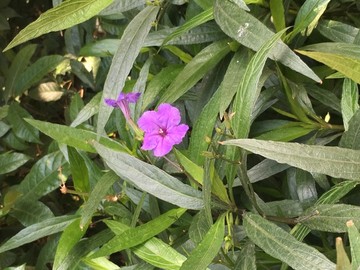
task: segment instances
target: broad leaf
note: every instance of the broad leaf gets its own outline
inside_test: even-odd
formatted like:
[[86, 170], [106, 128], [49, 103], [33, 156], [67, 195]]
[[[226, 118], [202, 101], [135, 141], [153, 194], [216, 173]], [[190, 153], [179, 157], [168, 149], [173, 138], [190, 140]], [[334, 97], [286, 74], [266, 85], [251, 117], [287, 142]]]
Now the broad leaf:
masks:
[[330, 269], [335, 270], [335, 265], [316, 249], [297, 240], [288, 233], [276, 225], [266, 220], [259, 215], [250, 213], [246, 213], [244, 217], [244, 228], [248, 237], [258, 246], [270, 255], [281, 260], [293, 268], [299, 270], [310, 270], [308, 269], [319, 270]]
[[132, 184], [144, 191], [149, 193], [160, 199], [181, 207], [191, 209], [201, 209], [203, 206], [203, 202], [201, 198], [201, 193], [190, 186], [183, 183], [179, 180], [171, 176], [162, 170], [154, 166], [144, 162], [130, 155], [123, 153], [114, 151], [114, 150], [103, 146], [97, 143], [94, 144], [97, 151], [111, 169], [122, 178]]
[[27, 226], [41, 222], [54, 217], [54, 215], [51, 211], [49, 207], [48, 207], [43, 203], [39, 201], [30, 198], [27, 200], [20, 200], [16, 202], [14, 206], [11, 207], [10, 215], [16, 218], [22, 225]]
[[15, 82], [14, 87], [14, 93], [16, 96], [20, 95], [34, 84], [37, 83], [46, 75], [51, 71], [55, 69], [57, 65], [61, 63], [64, 59], [64, 57], [59, 55], [48, 55], [50, 56], [45, 56], [39, 59], [33, 64], [28, 67], [21, 75], [20, 73], [19, 79]]
[[32, 158], [22, 153], [10, 152], [5, 152], [7, 153], [0, 154], [0, 174], [5, 174], [13, 171], [17, 169], [23, 165]]
[[118, 15], [120, 13], [129, 10], [133, 9], [139, 6], [144, 5], [144, 0], [113, 0], [111, 4], [99, 13], [100, 17], [101, 16]]
[[[225, 33], [240, 43], [245, 46], [256, 51], [270, 39], [275, 34], [267, 28], [264, 24], [247, 12], [240, 8], [234, 3], [230, 1], [216, 0], [214, 6], [214, 19]], [[269, 58], [279, 61], [286, 66], [320, 83], [319, 77], [288, 47], [284, 43], [279, 42], [270, 53]]]
[[205, 269], [212, 261], [219, 251], [223, 242], [225, 227], [225, 213], [219, 217], [215, 224], [212, 225], [202, 240], [191, 253], [187, 259], [183, 263], [180, 269], [181, 270]]
[[[126, 28], [122, 36], [116, 53], [114, 56], [104, 85], [102, 99], [107, 98], [116, 99], [122, 91], [123, 87], [135, 60], [139, 53], [143, 45], [145, 39], [151, 28], [153, 21], [155, 22], [159, 7], [154, 6], [148, 6], [134, 17]], [[97, 127], [97, 131], [98, 137], [103, 134], [103, 130], [109, 118], [113, 108], [107, 106], [104, 102], [100, 103]]]
[[66, 175], [67, 171], [66, 161], [63, 155], [60, 151], [57, 151], [46, 155], [36, 162], [30, 171], [22, 181], [18, 187], [18, 191], [22, 193], [23, 197], [20, 199], [25, 201], [30, 200], [36, 200], [52, 191], [57, 188], [61, 185], [61, 181], [59, 177], [60, 172], [59, 169], [62, 169], [61, 173]]
[[55, 217], [30, 226], [25, 228], [18, 233], [7, 241], [2, 245], [0, 247], [0, 253], [16, 248], [25, 244], [30, 243], [40, 238], [45, 237], [63, 230], [78, 217], [71, 214], [71, 216], [65, 216]]
[[320, 173], [329, 175], [333, 177], [357, 180], [360, 180], [360, 151], [336, 147], [312, 145], [308, 145], [295, 143], [276, 142], [270, 141], [264, 141], [252, 139], [239, 139], [222, 142], [225, 145], [232, 145], [240, 147], [254, 153], [276, 161], [280, 163], [285, 163], [312, 173]]
[[9, 70], [6, 77], [5, 86], [4, 98], [6, 102], [12, 95], [13, 97], [15, 93], [14, 90], [14, 86], [24, 70], [25, 70], [31, 58], [35, 52], [37, 46], [34, 44], [29, 44], [23, 48], [18, 52], [13, 60]]
[[98, 14], [99, 12], [112, 3], [113, 0], [102, 0], [104, 1], [90, 0], [86, 1], [80, 0], [73, 0], [71, 1], [64, 1], [59, 5], [41, 14], [39, 18], [34, 22], [30, 24], [19, 32], [19, 33], [7, 46], [4, 51], [8, 50], [16, 46], [29, 40], [50, 32], [62, 30], [71, 27], [87, 20]]

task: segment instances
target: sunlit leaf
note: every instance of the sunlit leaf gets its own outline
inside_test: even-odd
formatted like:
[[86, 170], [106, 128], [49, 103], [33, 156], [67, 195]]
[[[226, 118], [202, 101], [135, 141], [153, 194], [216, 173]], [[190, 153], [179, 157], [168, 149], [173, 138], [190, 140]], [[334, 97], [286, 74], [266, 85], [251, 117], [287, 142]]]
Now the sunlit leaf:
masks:
[[7, 46], [4, 50], [5, 51], [29, 40], [50, 32], [62, 30], [85, 21], [94, 16], [107, 6], [111, 4], [113, 0], [102, 0], [104, 1], [90, 0], [86, 1], [80, 0], [73, 0], [71, 1], [64, 1], [59, 5], [41, 14], [39, 18], [35, 22], [31, 23], [21, 31], [19, 33]]

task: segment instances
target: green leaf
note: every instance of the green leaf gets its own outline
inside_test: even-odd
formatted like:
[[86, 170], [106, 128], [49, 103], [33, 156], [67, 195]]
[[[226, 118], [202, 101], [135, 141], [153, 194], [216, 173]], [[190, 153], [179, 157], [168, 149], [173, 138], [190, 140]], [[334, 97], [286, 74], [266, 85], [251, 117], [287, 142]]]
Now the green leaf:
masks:
[[179, 180], [171, 176], [155, 166], [151, 165], [125, 153], [117, 152], [112, 149], [103, 146], [97, 143], [93, 143], [97, 151], [111, 169], [124, 180], [146, 192], [153, 195], [158, 198], [183, 208], [194, 209], [199, 209], [203, 208], [203, 202], [201, 198], [201, 193], [190, 186], [183, 183]]
[[360, 266], [360, 235], [358, 230], [352, 220], [348, 220], [346, 224], [350, 243], [351, 257], [352, 262], [351, 262], [353, 270], [357, 270]]
[[[96, 140], [97, 136], [94, 132], [89, 131], [52, 123], [37, 120], [29, 119], [25, 119], [27, 122], [55, 140], [59, 143], [62, 143], [76, 148], [82, 150], [89, 152], [95, 153], [96, 151], [90, 142]], [[101, 137], [99, 142], [116, 150], [120, 151], [131, 152], [126, 147], [120, 143], [110, 139], [106, 137]]]
[[241, 252], [239, 255], [234, 267], [234, 269], [240, 269], [255, 270], [257, 269], [256, 265], [255, 250], [255, 246], [252, 242], [248, 241], [242, 248]]
[[165, 93], [161, 97], [157, 104], [166, 103], [173, 103], [185, 93], [192, 87], [209, 71], [216, 66], [220, 60], [224, 58], [230, 51], [230, 48], [228, 40], [222, 40], [213, 43], [209, 45], [196, 55], [185, 67], [179, 74], [167, 89]]
[[24, 70], [25, 70], [31, 58], [35, 52], [37, 46], [34, 44], [31, 44], [27, 45], [18, 52], [13, 60], [9, 70], [8, 70], [5, 82], [5, 91], [3, 95], [5, 100], [6, 101], [15, 94], [14, 91], [14, 86]]
[[360, 182], [356, 181], [352, 181], [348, 180], [349, 181], [344, 181], [339, 183], [335, 185], [329, 190], [324, 193], [318, 200], [315, 205], [326, 204], [335, 204], [358, 185]]
[[349, 123], [348, 123], [353, 116], [359, 108], [359, 97], [358, 88], [356, 82], [353, 81], [347, 78], [344, 79], [344, 80], [342, 92], [341, 104], [342, 114], [345, 131], [349, 130], [348, 129]]
[[33, 224], [39, 223], [46, 220], [54, 217], [54, 215], [51, 211], [46, 205], [39, 201], [34, 200], [31, 198], [27, 199], [29, 200], [20, 200], [16, 202], [14, 206], [12, 206], [10, 213], [10, 215], [14, 217], [19, 221], [20, 221], [23, 226], [29, 226]]
[[340, 236], [336, 238], [336, 243], [337, 265], [336, 269], [339, 270], [351, 270], [352, 268], [348, 257], [343, 245], [343, 242]]
[[[240, 8], [234, 3], [230, 1], [216, 0], [214, 6], [214, 16], [215, 20], [224, 32], [244, 46], [256, 51], [259, 49], [275, 34], [267, 28], [264, 24], [247, 12]], [[283, 42], [278, 42], [277, 44], [270, 53], [269, 57], [274, 60], [279, 61], [286, 66], [318, 82], [321, 81], [317, 75], [287, 46]]]
[[296, 17], [293, 31], [288, 35], [287, 40], [289, 41], [293, 39], [298, 33], [302, 32], [303, 35], [309, 36], [314, 28], [315, 28], [320, 18], [326, 9], [328, 4], [331, 0], [307, 0], [301, 7], [298, 12]]
[[89, 173], [84, 160], [81, 155], [77, 152], [77, 150], [71, 147], [68, 147], [68, 155], [72, 177], [73, 182], [74, 184], [75, 190], [81, 193], [87, 193], [90, 191], [89, 174]]
[[28, 142], [38, 143], [42, 144], [39, 138], [39, 134], [38, 130], [33, 127], [26, 122], [25, 123], [24, 118], [32, 118], [32, 116], [24, 109], [17, 103], [12, 103], [9, 108], [9, 113], [8, 111], [7, 119], [9, 122], [16, 136], [21, 139]]
[[62, 30], [84, 22], [96, 15], [102, 10], [111, 4], [113, 0], [102, 0], [104, 1], [90, 0], [86, 1], [80, 0], [73, 0], [71, 1], [64, 1], [59, 5], [41, 14], [39, 18], [20, 31], [18, 35], [8, 44], [4, 51], [8, 50], [22, 43], [47, 33]]
[[45, 237], [63, 230], [78, 217], [70, 214], [70, 216], [65, 216], [55, 217], [30, 226], [25, 228], [12, 237], [2, 245], [0, 247], [0, 253], [16, 248], [25, 244], [30, 243], [40, 238]]
[[22, 153], [10, 152], [5, 152], [7, 153], [0, 154], [0, 174], [5, 174], [13, 171], [17, 169], [23, 165], [32, 158]]
[[352, 118], [350, 119], [348, 129], [346, 132], [344, 132], [342, 136], [340, 141], [339, 146], [352, 149], [359, 150], [360, 150], [360, 110], [357, 110]]
[[51, 71], [55, 69], [57, 65], [61, 63], [64, 59], [64, 57], [59, 55], [49, 55], [38, 59], [35, 63], [31, 65], [20, 75], [18, 80], [14, 83], [14, 93], [16, 96], [20, 95], [29, 88], [36, 83], [40, 82], [41, 79]]
[[96, 185], [93, 190], [92, 190], [88, 199], [84, 204], [82, 208], [81, 215], [80, 228], [84, 227], [85, 224], [89, 222], [92, 216], [93, 215], [102, 199], [104, 199], [105, 196], [110, 188], [115, 182], [117, 179], [118, 181], [118, 176], [114, 173], [111, 171], [103, 175], [96, 184]]
[[280, 163], [285, 163], [312, 173], [320, 173], [329, 175], [333, 177], [356, 180], [360, 180], [360, 151], [359, 151], [337, 147], [312, 145], [308, 145], [295, 143], [264, 141], [252, 139], [240, 139], [221, 142], [225, 145], [232, 145], [240, 147], [254, 153], [276, 161]]
[[4, 136], [10, 129], [11, 127], [3, 122], [3, 121], [0, 120], [0, 138]]
[[99, 104], [101, 101], [102, 94], [103, 93], [99, 92], [84, 106], [73, 121], [70, 126], [73, 127], [75, 127], [88, 120], [89, 119], [98, 112], [99, 108]]
[[66, 260], [68, 256], [71, 256], [71, 251], [75, 245], [79, 242], [85, 233], [86, 233], [87, 227], [80, 227], [80, 218], [76, 218], [71, 224], [69, 224], [63, 232], [59, 241], [58, 244], [55, 255], [54, 262], [52, 268], [53, 269], [61, 269], [60, 267], [62, 263]]
[[225, 225], [225, 213], [218, 218], [215, 224], [212, 225], [202, 240], [191, 253], [187, 259], [183, 263], [180, 270], [195, 269], [205, 269], [212, 261], [219, 251], [223, 242], [224, 237]]
[[57, 151], [46, 155], [36, 162], [33, 166], [30, 171], [22, 181], [18, 187], [18, 191], [23, 194], [22, 200], [26, 201], [31, 200], [36, 200], [47, 194], [60, 186], [61, 182], [59, 178], [59, 169], [62, 168], [62, 173], [66, 175], [67, 168], [65, 159], [60, 151]]
[[[307, 209], [299, 219], [301, 223], [305, 225], [312, 230], [317, 230], [331, 232], [346, 232], [346, 222], [349, 220], [353, 220], [354, 224], [358, 226], [360, 225], [360, 207], [351, 205], [341, 204], [320, 204]], [[301, 219], [305, 219], [302, 222]]]
[[170, 65], [166, 67], [165, 67], [157, 74], [156, 74], [148, 84], [146, 88], [143, 98], [142, 110], [144, 110], [154, 103], [155, 103], [158, 96], [162, 94], [162, 92], [178, 75], [183, 68], [183, 65]]
[[138, 257], [160, 269], [171, 270], [179, 270], [181, 265], [186, 258], [185, 256], [184, 256], [169, 245], [160, 240], [156, 238], [152, 238], [143, 244], [132, 248], [132, 250]]
[[206, 137], [211, 138], [214, 130], [214, 124], [220, 112], [222, 116], [231, 102], [243, 78], [244, 72], [249, 61], [248, 53], [244, 50], [239, 50], [234, 55], [229, 65], [221, 85], [201, 111], [200, 115], [195, 123], [193, 128], [189, 146], [190, 152], [190, 159], [199, 165], [203, 165], [204, 159], [203, 152], [207, 150], [209, 146], [205, 139]]
[[[148, 6], [134, 17], [126, 28], [121, 38], [119, 46], [117, 51], [113, 58], [104, 86], [102, 99], [107, 98], [116, 99], [121, 92], [135, 60], [139, 53], [143, 45], [144, 41], [152, 26], [152, 22], [156, 20], [156, 17], [160, 7], [154, 6]], [[97, 133], [99, 137], [102, 133], [105, 126], [109, 118], [113, 108], [108, 106], [103, 102], [100, 103], [97, 127]]]
[[331, 108], [338, 112], [341, 112], [341, 103], [338, 97], [332, 92], [326, 89], [323, 89], [315, 85], [311, 84], [312, 85], [308, 84], [305, 86], [308, 94], [326, 106]]
[[203, 239], [208, 231], [209, 231], [211, 223], [210, 225], [204, 210], [200, 210], [194, 217], [189, 228], [189, 236], [192, 241], [194, 241], [195, 244], [199, 244]]
[[[204, 173], [204, 169], [201, 167], [197, 165], [190, 160], [178, 150], [175, 150], [175, 154], [180, 164], [189, 175], [197, 182], [201, 185], [203, 185]], [[213, 194], [223, 201], [229, 204], [231, 203], [228, 197], [226, 189], [219, 176], [215, 173], [215, 174], [212, 180], [211, 178], [212, 184], [212, 190]]]
[[234, 136], [237, 138], [247, 138], [250, 130], [251, 122], [251, 116], [254, 109], [255, 103], [260, 93], [258, 85], [265, 63], [269, 55], [270, 50], [276, 45], [276, 43], [284, 32], [284, 30], [275, 35], [262, 46], [257, 53], [253, 56], [248, 65], [245, 71], [242, 82], [237, 90], [236, 96], [234, 102], [233, 112], [236, 112], [231, 121], [231, 124], [234, 131]]
[[291, 141], [298, 138], [306, 135], [315, 129], [310, 128], [306, 128], [302, 126], [298, 126], [294, 125], [285, 125], [270, 131], [262, 134], [254, 138], [264, 140], [282, 141], [284, 142]]
[[31, 98], [44, 102], [48, 102], [55, 101], [59, 100], [65, 93], [57, 83], [53, 82], [46, 82], [39, 84], [35, 89], [31, 89], [28, 94]]
[[319, 43], [307, 46], [302, 48], [302, 50], [295, 50], [299, 53], [305, 55], [334, 69], [342, 73], [342, 74], [360, 84], [360, 59], [359, 55], [360, 51], [360, 46], [355, 44], [351, 44], [330, 42], [328, 43]]
[[107, 255], [109, 255], [118, 251], [136, 246], [155, 236], [160, 233], [166, 229], [170, 226], [186, 212], [186, 209], [179, 208], [177, 209], [172, 209], [156, 218], [151, 220], [144, 224], [134, 228], [130, 228], [126, 230], [122, 233], [117, 235], [113, 238], [100, 249], [90, 256], [91, 258], [95, 258]]
[[113, 0], [111, 4], [99, 13], [100, 16], [118, 15], [120, 13], [128, 10], [133, 9], [144, 4], [144, 1], [142, 0]]
[[179, 36], [195, 27], [205, 23], [213, 19], [213, 9], [212, 7], [208, 9], [188, 20], [186, 22], [165, 38], [162, 44], [162, 46], [168, 43], [170, 40]]
[[331, 269], [335, 269], [335, 265], [316, 249], [310, 246], [298, 241], [288, 233], [276, 225], [266, 220], [259, 215], [250, 213], [246, 213], [244, 217], [244, 228], [247, 235], [253, 242], [268, 254], [283, 261], [293, 268], [299, 270], [307, 270], [311, 269], [316, 270]]
[[351, 25], [343, 23], [343, 22], [332, 20], [320, 20], [316, 28], [323, 36], [332, 41], [337, 42], [350, 43], [354, 43], [355, 39], [355, 38], [359, 32], [359, 29]]
[[270, 0], [269, 5], [270, 3], [271, 17], [272, 15], [274, 25], [277, 32], [278, 32], [285, 28], [286, 27], [285, 20], [285, 11], [284, 4], [281, 0], [280, 2], [276, 0]]

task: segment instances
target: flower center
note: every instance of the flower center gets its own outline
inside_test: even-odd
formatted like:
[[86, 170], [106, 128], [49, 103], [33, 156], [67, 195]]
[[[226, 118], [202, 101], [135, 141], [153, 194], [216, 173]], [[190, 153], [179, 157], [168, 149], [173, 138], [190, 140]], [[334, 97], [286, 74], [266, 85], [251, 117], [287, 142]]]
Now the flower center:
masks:
[[159, 127], [158, 134], [161, 135], [163, 137], [165, 137], [167, 134], [166, 129], [160, 128]]

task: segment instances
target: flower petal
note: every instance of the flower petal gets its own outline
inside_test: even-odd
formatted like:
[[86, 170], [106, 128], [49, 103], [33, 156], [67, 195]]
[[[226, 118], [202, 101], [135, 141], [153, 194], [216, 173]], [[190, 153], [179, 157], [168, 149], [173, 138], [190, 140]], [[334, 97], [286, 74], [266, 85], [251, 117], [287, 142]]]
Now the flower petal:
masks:
[[109, 106], [116, 107], [118, 107], [117, 100], [111, 99], [104, 99], [105, 103]]
[[160, 140], [159, 141], [157, 145], [154, 149], [154, 156], [159, 157], [165, 156], [167, 154], [171, 151], [173, 147], [173, 143], [166, 136]]
[[179, 124], [181, 120], [180, 112], [177, 108], [166, 103], [162, 103], [158, 108], [159, 120], [158, 120], [161, 127], [168, 129], [173, 126]]
[[158, 113], [155, 111], [147, 111], [143, 113], [143, 114], [138, 120], [138, 122], [137, 122], [140, 128], [141, 129], [145, 132], [152, 132], [156, 131], [156, 133], [159, 129], [160, 128], [158, 122]]
[[182, 125], [175, 126], [167, 130], [167, 136], [166, 136], [174, 145], [177, 144], [181, 143], [187, 132], [189, 128], [186, 124], [180, 124]]
[[136, 103], [139, 98], [141, 94], [142, 93], [136, 92], [138, 93], [127, 93], [125, 99], [127, 101], [130, 103]]
[[144, 150], [153, 150], [159, 143], [163, 138], [160, 135], [156, 134], [145, 133], [145, 134], [142, 146], [141, 148]]

